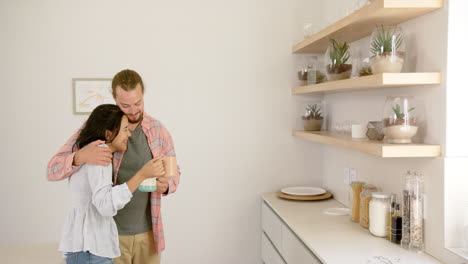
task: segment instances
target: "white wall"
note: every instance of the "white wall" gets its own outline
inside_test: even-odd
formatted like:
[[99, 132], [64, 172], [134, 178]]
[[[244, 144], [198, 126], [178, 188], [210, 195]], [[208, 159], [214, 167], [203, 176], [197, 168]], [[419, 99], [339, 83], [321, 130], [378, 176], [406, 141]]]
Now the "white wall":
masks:
[[[147, 112], [163, 122], [172, 133], [182, 171], [181, 183], [177, 193], [164, 199], [162, 207], [167, 248], [163, 256], [164, 263], [260, 263], [260, 195], [286, 185], [305, 184], [321, 185], [321, 161], [320, 146], [291, 137], [291, 128], [294, 124], [295, 105], [289, 89], [295, 85], [295, 57], [291, 55], [291, 47], [298, 33], [293, 17], [307, 1], [217, 1], [213, 0], [191, 1], [27, 1], [0, 1], [0, 68], [3, 122], [1, 136], [2, 190], [0, 194], [0, 244], [24, 244], [58, 242], [66, 210], [67, 182], [46, 182], [45, 170], [48, 160], [86, 118], [72, 114], [72, 78], [112, 77], [115, 73], [125, 68], [135, 69], [142, 75], [147, 89], [145, 100]], [[320, 10], [311, 9], [312, 14], [318, 14]]]

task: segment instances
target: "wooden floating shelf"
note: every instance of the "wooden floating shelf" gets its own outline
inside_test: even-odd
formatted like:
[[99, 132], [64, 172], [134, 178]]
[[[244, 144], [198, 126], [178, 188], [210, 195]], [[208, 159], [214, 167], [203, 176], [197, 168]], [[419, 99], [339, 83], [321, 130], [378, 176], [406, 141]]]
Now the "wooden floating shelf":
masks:
[[306, 38], [292, 47], [293, 53], [324, 53], [328, 46], [330, 38], [338, 38], [349, 43], [361, 39], [371, 34], [376, 25], [382, 24], [387, 25], [399, 24], [403, 22], [423, 15], [443, 7], [444, 0], [374, 0], [372, 3], [360, 9], [318, 32]]
[[292, 94], [326, 93], [340, 92], [367, 89], [381, 88], [410, 86], [425, 85], [440, 84], [441, 80], [441, 73], [436, 72], [432, 73], [385, 73], [336, 81], [322, 83], [294, 88], [292, 90]]
[[365, 139], [354, 139], [350, 136], [328, 131], [301, 131], [295, 130], [292, 134], [296, 137], [310, 141], [333, 146], [361, 152], [384, 158], [396, 158], [419, 157], [440, 157], [441, 153], [441, 149], [440, 145], [414, 144], [386, 144], [381, 141], [377, 141]]

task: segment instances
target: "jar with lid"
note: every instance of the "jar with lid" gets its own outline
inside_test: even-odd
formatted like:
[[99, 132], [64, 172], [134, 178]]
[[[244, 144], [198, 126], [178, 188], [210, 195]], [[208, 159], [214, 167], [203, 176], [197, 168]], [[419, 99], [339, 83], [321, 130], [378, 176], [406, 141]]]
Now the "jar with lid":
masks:
[[424, 191], [423, 187], [424, 179], [422, 175], [419, 171], [414, 171], [409, 183], [410, 187], [410, 237], [410, 249], [419, 252], [423, 251], [424, 247], [424, 237], [423, 214], [424, 200], [423, 202]]
[[369, 228], [369, 203], [371, 199], [371, 195], [373, 192], [377, 192], [377, 187], [373, 185], [369, 184], [365, 184], [362, 188], [361, 194], [360, 197], [360, 223], [361, 227], [368, 228]]
[[404, 174], [403, 172], [402, 181], [402, 213], [401, 211], [402, 219], [402, 233], [401, 246], [405, 248], [409, 248], [410, 238], [410, 199], [411, 201], [410, 194], [410, 181], [412, 173], [409, 169]]
[[359, 222], [360, 218], [360, 197], [363, 185], [366, 184], [363, 182], [355, 181], [351, 183], [352, 192], [353, 196], [352, 203], [351, 220], [354, 222]]
[[385, 193], [377, 192], [371, 194], [371, 200], [369, 204], [369, 231], [374, 235], [380, 237], [386, 237], [387, 233], [387, 224], [390, 205], [390, 195]]

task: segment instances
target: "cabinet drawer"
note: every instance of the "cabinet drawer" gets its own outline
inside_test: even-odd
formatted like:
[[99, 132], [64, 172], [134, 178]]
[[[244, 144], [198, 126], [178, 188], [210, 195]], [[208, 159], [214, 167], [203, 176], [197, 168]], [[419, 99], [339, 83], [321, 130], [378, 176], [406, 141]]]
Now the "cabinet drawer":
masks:
[[280, 219], [278, 217], [266, 203], [262, 203], [262, 228], [277, 250], [282, 254], [281, 244], [282, 237], [281, 233], [282, 229], [282, 223]]
[[277, 251], [273, 245], [264, 233], [262, 231], [262, 259], [265, 264], [286, 264], [280, 256]]
[[322, 262], [315, 257], [309, 250], [296, 236], [287, 226], [283, 225], [282, 228], [282, 251], [281, 253], [285, 261], [289, 264], [321, 264]]

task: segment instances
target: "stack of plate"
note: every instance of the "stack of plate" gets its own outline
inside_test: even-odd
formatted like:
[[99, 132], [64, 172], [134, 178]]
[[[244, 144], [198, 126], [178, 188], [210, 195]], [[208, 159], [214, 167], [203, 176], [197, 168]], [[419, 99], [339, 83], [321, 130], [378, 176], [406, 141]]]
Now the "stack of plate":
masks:
[[311, 201], [312, 200], [324, 200], [332, 197], [332, 194], [324, 189], [318, 187], [300, 186], [296, 186], [294, 187], [287, 187], [282, 189], [278, 192], [278, 196], [281, 198], [295, 200]]

